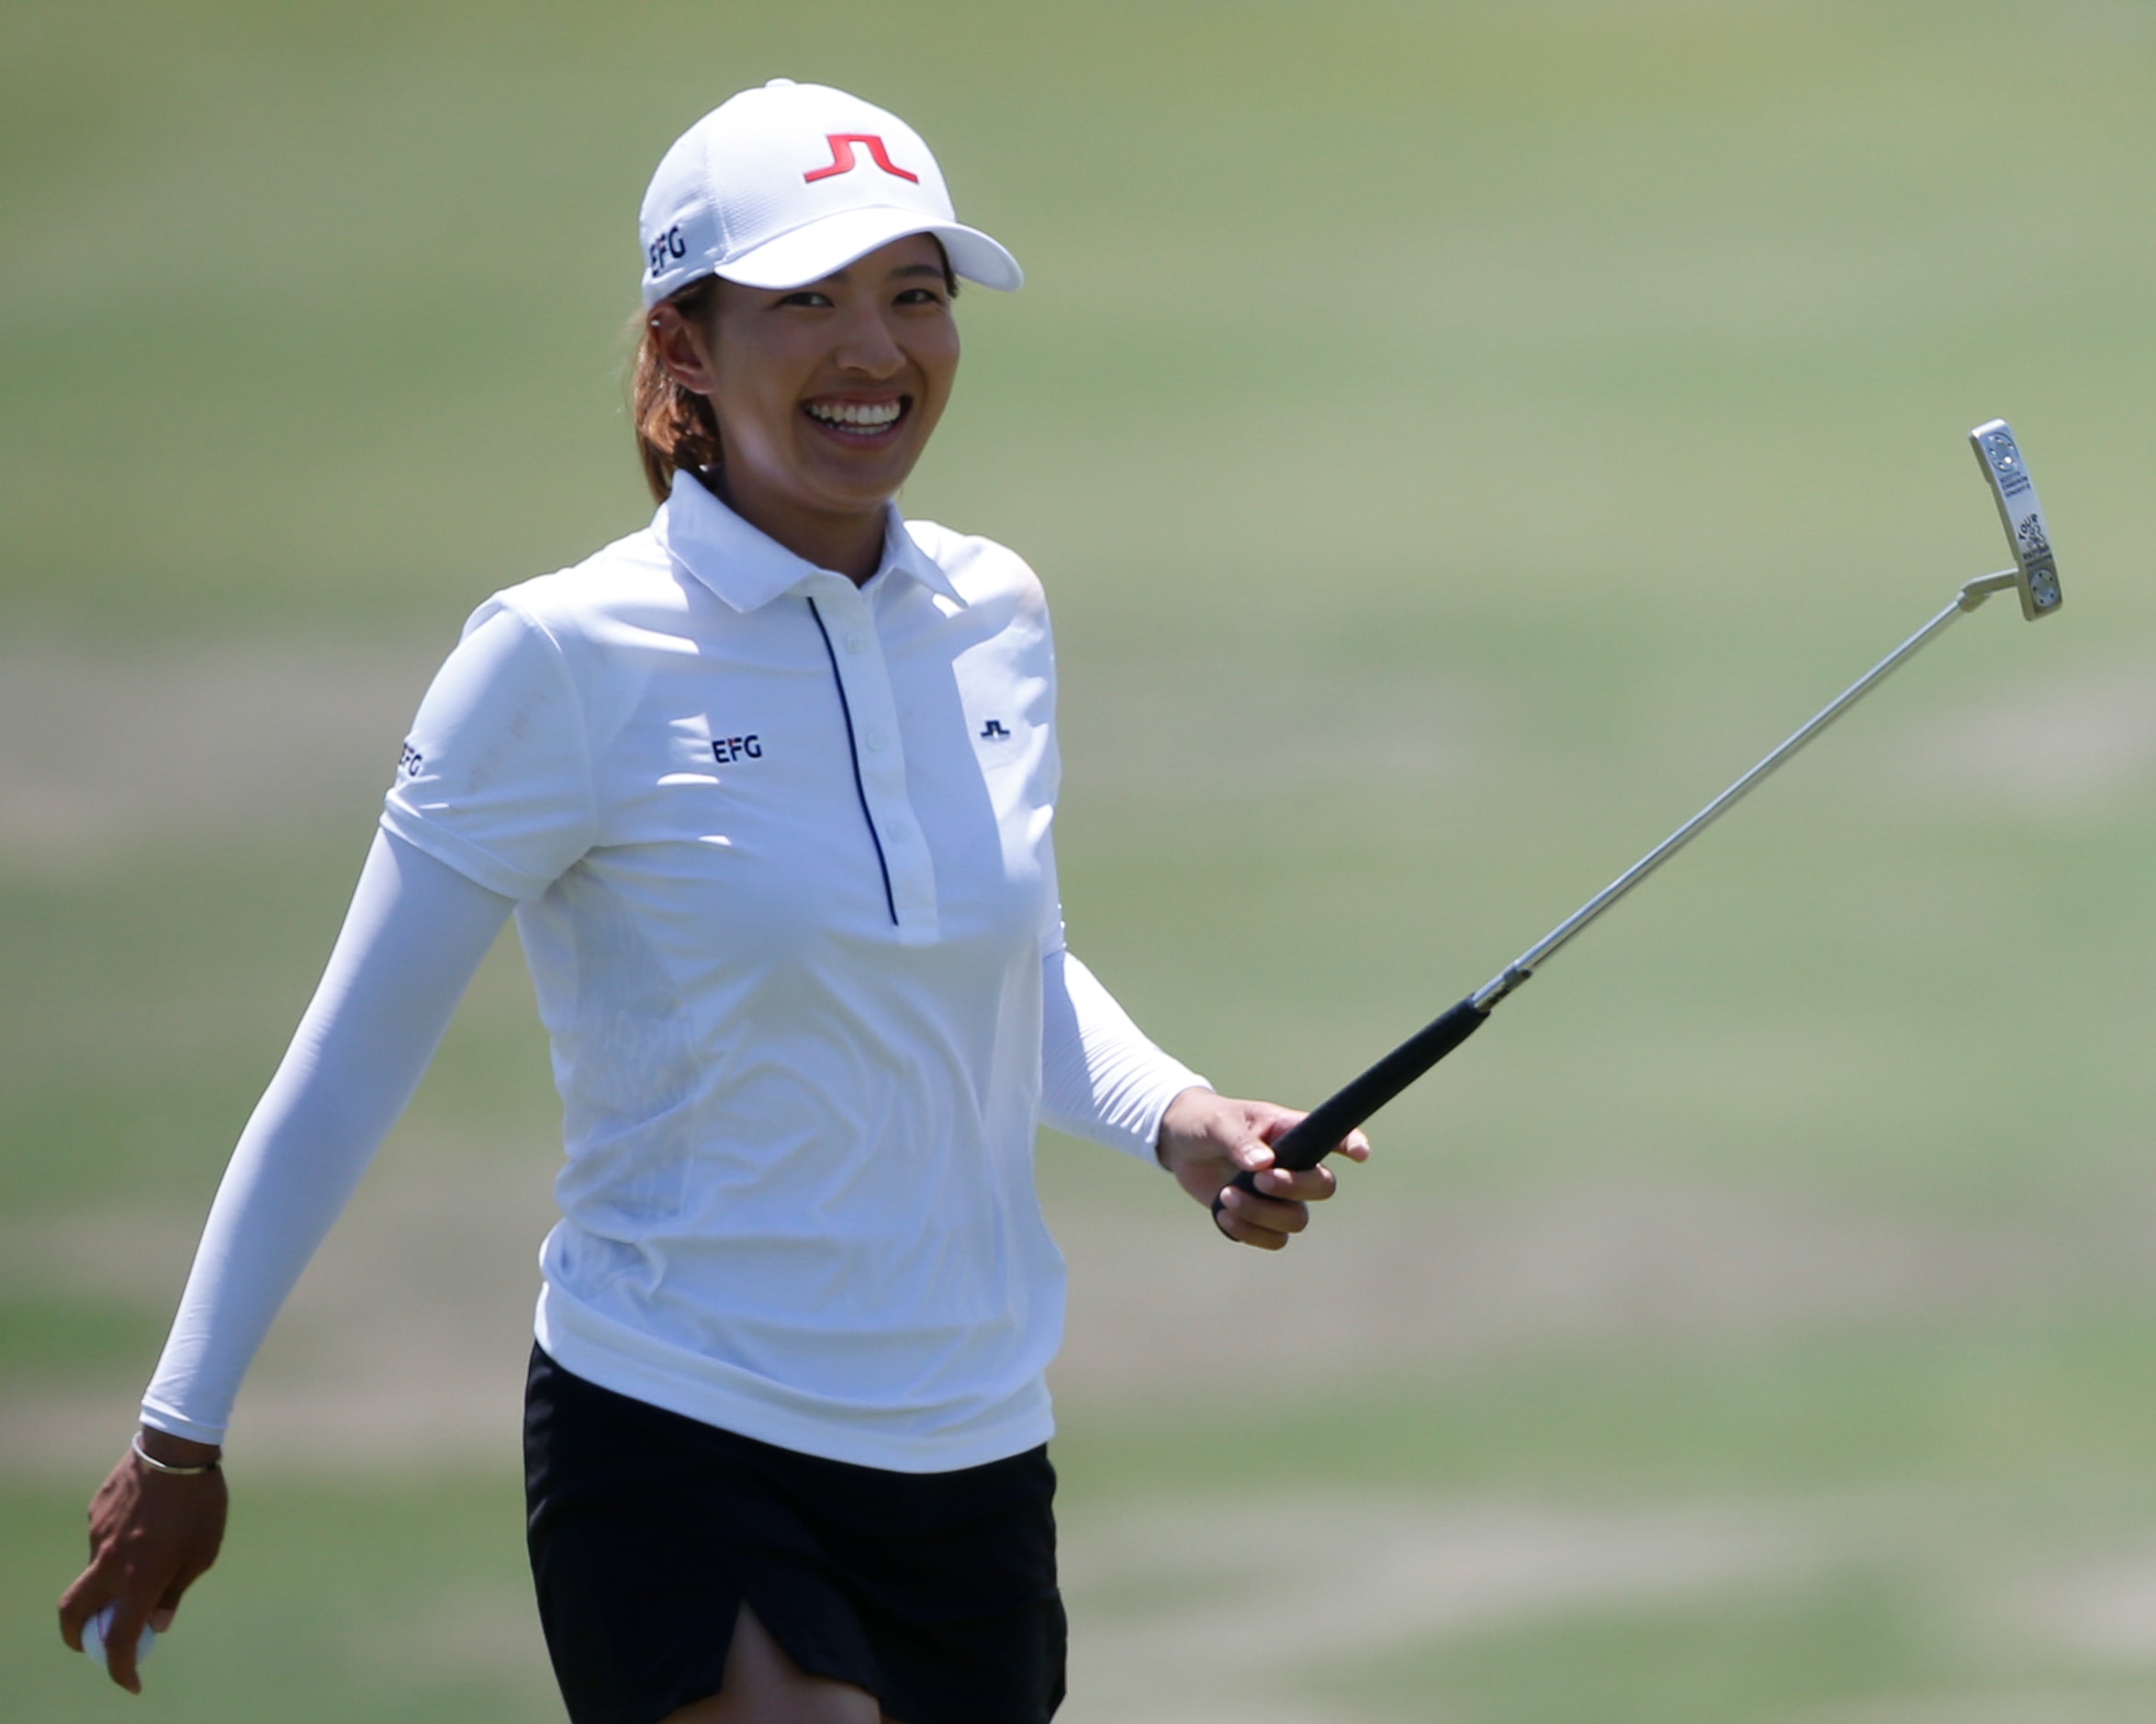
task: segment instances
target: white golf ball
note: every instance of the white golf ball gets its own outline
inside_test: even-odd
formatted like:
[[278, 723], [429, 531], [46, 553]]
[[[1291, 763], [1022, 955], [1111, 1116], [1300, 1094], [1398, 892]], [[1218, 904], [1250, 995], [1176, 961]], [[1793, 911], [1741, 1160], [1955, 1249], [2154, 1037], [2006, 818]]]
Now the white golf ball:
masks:
[[[109, 1604], [83, 1625], [84, 1651], [94, 1662], [104, 1663], [106, 1638], [117, 1607]], [[138, 1666], [150, 1655], [157, 1637], [154, 1629], [146, 1624], [142, 1629], [136, 1653]]]

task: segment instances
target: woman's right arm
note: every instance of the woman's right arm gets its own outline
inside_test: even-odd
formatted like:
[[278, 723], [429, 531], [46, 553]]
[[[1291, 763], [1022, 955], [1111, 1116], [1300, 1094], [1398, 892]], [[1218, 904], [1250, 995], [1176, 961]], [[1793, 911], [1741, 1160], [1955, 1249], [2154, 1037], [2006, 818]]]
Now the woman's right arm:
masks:
[[[241, 1380], [283, 1303], [418, 1084], [462, 993], [506, 920], [513, 902], [386, 831], [377, 834], [324, 976], [281, 1065], [244, 1130], [220, 1185], [169, 1339], [143, 1405], [140, 1446], [155, 1461], [183, 1466], [216, 1460]], [[165, 1627], [185, 1589], [214, 1560], [224, 1526], [224, 1483], [220, 1472], [165, 1473], [125, 1453], [90, 1506], [90, 1563], [60, 1600], [62, 1637], [79, 1651], [84, 1622], [108, 1604], [116, 1610], [106, 1637], [107, 1670], [115, 1683], [139, 1693], [135, 1647], [144, 1623]]]

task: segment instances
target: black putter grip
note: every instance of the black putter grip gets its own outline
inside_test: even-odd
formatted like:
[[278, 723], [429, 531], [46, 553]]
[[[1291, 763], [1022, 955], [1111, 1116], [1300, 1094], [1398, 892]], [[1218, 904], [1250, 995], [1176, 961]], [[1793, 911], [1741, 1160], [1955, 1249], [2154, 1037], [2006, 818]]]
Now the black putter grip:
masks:
[[[1488, 1015], [1468, 998], [1460, 1002], [1331, 1095], [1274, 1144], [1275, 1167], [1299, 1171], [1314, 1167], [1352, 1132], [1479, 1029]], [[1236, 1188], [1254, 1192], [1254, 1176], [1245, 1170], [1230, 1183]]]

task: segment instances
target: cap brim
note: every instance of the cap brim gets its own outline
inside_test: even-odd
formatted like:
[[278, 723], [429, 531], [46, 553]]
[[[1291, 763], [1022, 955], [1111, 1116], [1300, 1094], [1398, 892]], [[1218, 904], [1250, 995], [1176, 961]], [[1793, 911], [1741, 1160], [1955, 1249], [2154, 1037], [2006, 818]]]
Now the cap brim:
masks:
[[953, 270], [963, 278], [997, 291], [1013, 291], [1023, 285], [1023, 272], [1012, 253], [986, 234], [960, 223], [924, 218], [918, 210], [877, 207], [838, 211], [782, 234], [713, 272], [743, 285], [765, 289], [796, 288], [824, 278], [889, 243], [916, 234], [931, 234], [942, 242]]

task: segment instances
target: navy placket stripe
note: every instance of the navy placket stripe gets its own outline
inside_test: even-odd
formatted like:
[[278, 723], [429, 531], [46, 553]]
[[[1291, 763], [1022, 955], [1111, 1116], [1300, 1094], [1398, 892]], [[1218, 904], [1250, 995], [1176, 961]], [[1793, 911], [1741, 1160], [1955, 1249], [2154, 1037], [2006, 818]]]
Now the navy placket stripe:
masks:
[[889, 868], [865, 791], [850, 707], [830, 634], [812, 596], [805, 599], [824, 644], [832, 669], [848, 741], [849, 757], [859, 801], [876, 855], [889, 912], [894, 927], [899, 924]]

